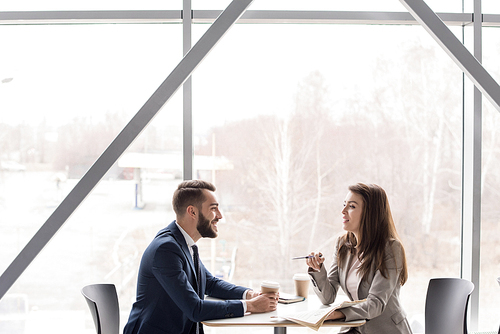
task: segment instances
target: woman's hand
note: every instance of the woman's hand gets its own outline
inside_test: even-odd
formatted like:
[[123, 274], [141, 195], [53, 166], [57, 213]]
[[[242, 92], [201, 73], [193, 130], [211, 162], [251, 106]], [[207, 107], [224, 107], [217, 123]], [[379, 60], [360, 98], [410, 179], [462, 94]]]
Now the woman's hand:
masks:
[[340, 311], [336, 310], [330, 314], [325, 320], [333, 320], [344, 319], [345, 317], [345, 315]]
[[317, 271], [319, 271], [322, 265], [325, 260], [323, 256], [322, 258], [322, 253], [318, 252], [312, 252], [308, 255], [313, 257], [309, 258], [306, 259], [306, 264], [311, 268]]

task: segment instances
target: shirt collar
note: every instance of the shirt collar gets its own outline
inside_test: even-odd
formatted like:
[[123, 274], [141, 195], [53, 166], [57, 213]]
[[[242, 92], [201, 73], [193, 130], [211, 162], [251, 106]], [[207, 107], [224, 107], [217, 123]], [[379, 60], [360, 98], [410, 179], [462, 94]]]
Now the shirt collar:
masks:
[[177, 221], [175, 222], [177, 226], [181, 232], [184, 237], [189, 249], [191, 250], [191, 247], [196, 244], [195, 243], [194, 241], [189, 235], [177, 222]]

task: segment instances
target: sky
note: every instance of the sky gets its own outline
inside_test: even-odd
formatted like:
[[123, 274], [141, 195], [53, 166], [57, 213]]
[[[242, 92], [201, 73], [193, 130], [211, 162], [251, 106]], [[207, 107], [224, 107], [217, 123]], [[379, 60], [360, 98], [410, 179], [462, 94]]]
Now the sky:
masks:
[[[15, 124], [22, 122], [37, 124], [44, 120], [52, 124], [63, 124], [78, 115], [90, 115], [98, 119], [108, 112], [122, 111], [131, 115], [137, 112], [182, 58], [180, 25], [55, 25], [51, 26], [0, 26], [0, 42], [4, 49], [0, 54], [0, 79], [13, 78], [9, 83], [0, 83], [0, 122]], [[394, 55], [400, 51], [405, 34], [411, 29], [422, 45], [437, 45], [420, 27], [398, 28], [383, 26], [358, 26], [284, 25], [279, 26], [237, 25], [229, 31], [193, 74], [193, 94], [200, 98], [195, 101], [196, 122], [202, 126], [208, 126], [258, 113], [286, 114], [292, 110], [299, 82], [314, 70], [325, 72], [330, 88], [342, 95], [343, 90], [357, 88], [362, 90], [371, 84], [369, 73], [376, 55]], [[351, 10], [356, 7], [374, 11], [374, 1], [335, 2], [331, 1], [256, 1], [249, 9], [306, 9]], [[156, 118], [174, 119], [175, 124], [181, 124], [182, 93], [178, 91]], [[0, 10], [26, 10], [40, 7], [39, 1], [11, 1], [0, 4]], [[203, 9], [224, 8], [230, 1], [193, 0], [193, 7]], [[86, 9], [92, 8], [101, 9], [103, 5], [126, 7], [138, 2], [90, 1], [85, 3]], [[379, 9], [404, 11], [404, 7], [397, 1], [375, 1]], [[44, 9], [71, 9], [68, 1], [44, 1]], [[439, 1], [427, 1], [453, 11], [461, 1]], [[210, 25], [196, 25], [192, 31], [194, 44]], [[146, 1], [143, 8], [155, 8], [161, 4], [182, 3], [170, 1]], [[223, 94], [222, 87], [227, 91], [234, 89], [230, 94]], [[214, 85], [218, 80], [223, 83]]]
[[[28, 122], [39, 122], [44, 118], [52, 123], [65, 122], [77, 115], [91, 114], [97, 117], [111, 111], [137, 112], [181, 59], [180, 25], [110, 25], [60, 26], [0, 26], [2, 44], [7, 46], [0, 55], [0, 78], [13, 78], [12, 82], [0, 84], [0, 121], [9, 123]], [[251, 114], [257, 111], [276, 113], [279, 109], [291, 110], [299, 81], [315, 70], [320, 70], [329, 78], [332, 89], [338, 91], [346, 87], [370, 85], [368, 78], [359, 79], [369, 72], [374, 60], [366, 54], [367, 49], [380, 54], [395, 54], [401, 46], [400, 30], [378, 25], [373, 36], [364, 36], [374, 28], [368, 27], [340, 26], [336, 28], [316, 25], [277, 26], [237, 25], [229, 31], [193, 74], [193, 92], [200, 100], [219, 104], [218, 112], [226, 119], [235, 116], [236, 106], [240, 114]], [[429, 45], [435, 42], [418, 27], [410, 27], [412, 31], [422, 36], [420, 43]], [[181, 95], [179, 90], [165, 108], [175, 109], [181, 105]], [[195, 26], [193, 44], [204, 32], [209, 25]], [[201, 115], [203, 123], [215, 122], [212, 109], [210, 115]], [[229, 94], [223, 94], [222, 87], [234, 90]], [[222, 80], [221, 87], [213, 84]], [[195, 105], [200, 110], [206, 105]]]

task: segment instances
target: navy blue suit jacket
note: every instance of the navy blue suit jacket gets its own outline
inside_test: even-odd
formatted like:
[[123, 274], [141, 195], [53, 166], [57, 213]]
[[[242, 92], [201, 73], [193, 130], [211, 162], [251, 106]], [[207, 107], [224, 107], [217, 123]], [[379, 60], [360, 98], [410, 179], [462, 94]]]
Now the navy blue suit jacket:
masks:
[[178, 334], [188, 334], [194, 322], [200, 322], [205, 320], [243, 316], [243, 306], [240, 300], [246, 288], [234, 285], [214, 277], [204, 266], [201, 262], [201, 287], [202, 295], [207, 295], [222, 299], [224, 301], [203, 300], [196, 292], [196, 277], [193, 260], [184, 237], [174, 221], [159, 232], [143, 254], [139, 270], [137, 286], [137, 301], [133, 304], [128, 322], [124, 329], [124, 334], [163, 334], [167, 333]]

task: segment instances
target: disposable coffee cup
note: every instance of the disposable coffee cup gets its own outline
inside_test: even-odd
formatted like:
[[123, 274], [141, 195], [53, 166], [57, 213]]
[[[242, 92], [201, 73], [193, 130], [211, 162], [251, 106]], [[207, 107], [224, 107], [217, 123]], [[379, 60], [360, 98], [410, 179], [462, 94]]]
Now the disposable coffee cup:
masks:
[[278, 282], [268, 281], [263, 281], [261, 284], [261, 292], [264, 293], [278, 293], [279, 291], [280, 285]]
[[295, 292], [297, 296], [300, 296], [306, 298], [308, 297], [309, 284], [310, 278], [308, 274], [302, 273], [298, 273], [293, 276], [293, 277], [295, 288]]

